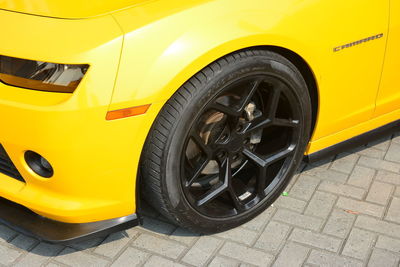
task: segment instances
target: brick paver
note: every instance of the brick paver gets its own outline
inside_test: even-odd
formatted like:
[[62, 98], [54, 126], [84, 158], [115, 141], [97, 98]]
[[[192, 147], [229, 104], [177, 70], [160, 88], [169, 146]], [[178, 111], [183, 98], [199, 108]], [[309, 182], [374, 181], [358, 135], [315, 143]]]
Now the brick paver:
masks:
[[304, 165], [286, 190], [289, 196], [281, 196], [274, 205], [249, 223], [227, 232], [209, 236], [200, 236], [172, 225], [155, 211], [145, 205], [145, 216], [144, 225], [108, 236], [66, 246], [47, 244], [15, 232], [4, 225], [0, 225], [0, 265], [33, 266], [222, 266], [398, 266], [400, 262], [400, 132], [393, 135], [317, 163]]

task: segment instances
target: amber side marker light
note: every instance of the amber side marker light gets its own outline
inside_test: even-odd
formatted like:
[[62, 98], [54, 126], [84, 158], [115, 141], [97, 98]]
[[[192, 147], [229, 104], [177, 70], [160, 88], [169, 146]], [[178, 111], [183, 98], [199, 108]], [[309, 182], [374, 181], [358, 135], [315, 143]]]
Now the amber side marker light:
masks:
[[123, 109], [111, 111], [108, 112], [106, 116], [106, 120], [114, 120], [129, 117], [145, 114], [151, 105], [149, 104], [147, 105], [138, 106], [124, 109]]

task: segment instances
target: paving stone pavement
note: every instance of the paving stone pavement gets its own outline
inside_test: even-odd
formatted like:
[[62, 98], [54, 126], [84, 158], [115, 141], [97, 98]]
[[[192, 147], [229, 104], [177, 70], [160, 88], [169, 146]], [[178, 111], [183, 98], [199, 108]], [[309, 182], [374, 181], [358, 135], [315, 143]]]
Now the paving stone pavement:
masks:
[[400, 258], [400, 132], [391, 136], [315, 164], [304, 165], [287, 188], [288, 196], [281, 196], [276, 203], [254, 220], [238, 228], [227, 232], [209, 236], [199, 236], [172, 225], [149, 207], [145, 207], [144, 225], [105, 237], [74, 244], [67, 247], [42, 243], [13, 231], [0, 224], [0, 264], [22, 266], [268, 266], [398, 266]]

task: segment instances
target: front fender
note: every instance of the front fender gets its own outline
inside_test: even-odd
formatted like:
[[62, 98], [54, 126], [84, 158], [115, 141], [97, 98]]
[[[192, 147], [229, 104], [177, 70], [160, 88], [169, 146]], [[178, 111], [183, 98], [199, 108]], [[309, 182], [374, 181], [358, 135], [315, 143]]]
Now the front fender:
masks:
[[111, 104], [110, 109], [118, 109], [152, 103], [165, 102], [186, 81], [203, 68], [220, 57], [241, 49], [263, 45], [271, 45], [284, 47], [302, 55], [307, 62], [310, 51], [304, 38], [298, 38], [293, 34], [285, 34], [289, 29], [282, 30], [287, 19], [283, 14], [289, 3], [294, 1], [287, 0], [282, 3], [265, 3], [273, 1], [257, 0], [248, 1], [249, 8], [244, 10], [242, 1], [220, 0], [218, 1], [193, 1], [183, 4], [178, 1], [168, 2], [168, 7], [162, 8], [162, 1], [156, 1], [149, 4], [129, 9], [114, 15], [125, 33], [125, 37], [118, 77]]
[[[257, 46], [273, 46], [282, 47], [300, 55], [311, 68], [318, 85], [319, 109], [317, 122], [309, 152], [313, 152], [355, 136], [361, 132], [354, 127], [369, 120], [374, 112], [385, 48], [388, 22], [388, 1], [372, 0], [367, 5], [361, 0], [348, 1], [344, 0], [327, 1], [305, 0], [248, 0], [244, 4], [243, 0], [194, 0], [190, 1], [174, 0], [157, 0], [116, 13], [114, 17], [121, 27], [125, 37], [118, 77], [109, 109], [117, 109], [153, 103], [161, 105], [187, 80], [210, 63], [223, 56], [240, 49]], [[334, 52], [334, 47], [381, 33], [384, 37], [341, 52]], [[354, 9], [362, 11], [354, 13]], [[338, 102], [342, 106], [338, 110]]]

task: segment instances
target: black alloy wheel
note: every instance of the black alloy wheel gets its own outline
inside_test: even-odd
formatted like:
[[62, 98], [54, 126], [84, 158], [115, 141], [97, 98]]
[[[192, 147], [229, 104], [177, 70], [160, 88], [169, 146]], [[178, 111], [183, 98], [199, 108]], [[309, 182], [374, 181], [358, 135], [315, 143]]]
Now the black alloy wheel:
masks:
[[246, 50], [227, 56], [210, 65], [181, 87], [167, 103], [154, 123], [144, 149], [141, 169], [145, 186], [144, 196], [151, 204], [174, 223], [197, 232], [210, 233], [227, 230], [250, 220], [270, 205], [284, 189], [298, 167], [309, 139], [311, 116], [311, 105], [307, 87], [298, 70], [287, 60], [281, 56], [264, 50]]
[[228, 85], [205, 107], [196, 120], [190, 131], [181, 160], [182, 173], [181, 177], [185, 195], [191, 204], [203, 215], [211, 217], [226, 217], [233, 216], [251, 209], [275, 190], [279, 185], [288, 170], [295, 150], [301, 136], [298, 130], [300, 121], [297, 100], [284, 82], [273, 76], [259, 74], [239, 79]]

